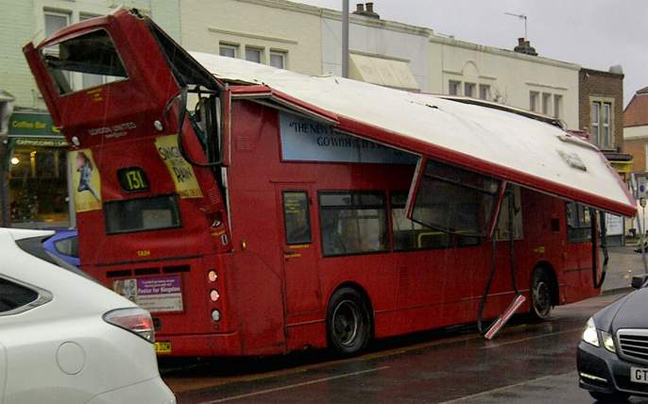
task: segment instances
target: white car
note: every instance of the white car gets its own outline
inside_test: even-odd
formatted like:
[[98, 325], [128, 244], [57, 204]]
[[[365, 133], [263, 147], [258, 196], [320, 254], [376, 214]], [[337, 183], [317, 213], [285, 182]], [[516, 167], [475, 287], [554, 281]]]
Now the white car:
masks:
[[153, 322], [148, 312], [83, 275], [74, 268], [64, 269], [54, 264], [59, 262], [42, 248], [42, 240], [54, 233], [48, 232], [0, 228], [0, 404], [31, 403], [175, 403], [175, 397], [160, 377], [153, 346], [154, 338]]

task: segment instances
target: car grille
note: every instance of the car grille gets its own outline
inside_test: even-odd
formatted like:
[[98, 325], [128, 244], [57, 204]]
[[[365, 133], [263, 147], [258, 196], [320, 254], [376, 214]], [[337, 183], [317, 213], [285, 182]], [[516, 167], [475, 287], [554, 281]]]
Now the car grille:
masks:
[[619, 347], [622, 355], [627, 358], [641, 361], [642, 362], [648, 362], [648, 330], [644, 330], [622, 329], [617, 332], [617, 335], [619, 343]]

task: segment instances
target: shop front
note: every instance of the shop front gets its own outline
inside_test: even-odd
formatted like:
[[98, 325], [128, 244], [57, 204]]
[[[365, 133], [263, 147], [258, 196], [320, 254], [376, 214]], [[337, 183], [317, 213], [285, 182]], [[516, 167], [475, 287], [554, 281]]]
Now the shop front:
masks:
[[49, 115], [45, 112], [16, 110], [11, 116], [9, 124], [8, 142], [3, 166], [8, 184], [9, 204], [5, 208], [12, 227], [33, 228], [58, 228], [70, 226], [70, 220], [68, 198], [68, 187], [67, 144], [62, 134], [55, 128]]

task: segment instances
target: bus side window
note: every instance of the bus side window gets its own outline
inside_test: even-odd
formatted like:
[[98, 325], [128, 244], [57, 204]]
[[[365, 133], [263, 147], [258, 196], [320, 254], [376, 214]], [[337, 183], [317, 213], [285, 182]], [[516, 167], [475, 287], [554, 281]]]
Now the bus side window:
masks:
[[320, 192], [319, 197], [322, 246], [322, 252], [324, 256], [334, 256], [384, 251], [388, 251], [388, 241], [385, 199], [382, 193], [374, 192]]
[[448, 248], [451, 244], [450, 234], [435, 229], [432, 229], [410, 220], [406, 217], [405, 208], [407, 193], [403, 192], [393, 192], [390, 197], [393, 235], [394, 251], [407, 251], [428, 249], [441, 248]]
[[568, 234], [568, 242], [585, 242], [591, 240], [591, 223], [590, 219], [589, 208], [583, 205], [574, 202], [566, 203], [567, 228]]
[[303, 244], [311, 244], [311, 229], [309, 217], [308, 196], [305, 191], [283, 191], [283, 198], [284, 217], [286, 244], [290, 245]]
[[503, 201], [500, 209], [496, 231], [496, 241], [505, 241], [509, 240], [509, 204], [511, 200], [511, 194], [513, 197], [513, 240], [521, 240], [524, 238], [523, 231], [523, 222], [521, 204], [520, 186], [512, 186], [512, 192], [507, 194]]

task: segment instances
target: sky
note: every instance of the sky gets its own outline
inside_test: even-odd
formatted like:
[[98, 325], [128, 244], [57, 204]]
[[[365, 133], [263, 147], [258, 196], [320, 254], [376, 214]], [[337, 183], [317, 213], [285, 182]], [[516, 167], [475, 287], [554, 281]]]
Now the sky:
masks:
[[[524, 37], [524, 20], [504, 13], [523, 14], [527, 16], [528, 38], [540, 56], [575, 63], [587, 68], [606, 71], [613, 65], [622, 65], [624, 73], [624, 106], [628, 103], [636, 91], [648, 85], [648, 0], [374, 0], [374, 9], [383, 19], [431, 28], [438, 34], [451, 35], [460, 40], [512, 50], [517, 43], [517, 37]], [[299, 2], [337, 10], [341, 10], [343, 0], [292, 0]], [[357, 0], [349, 0], [351, 12], [356, 9]]]

